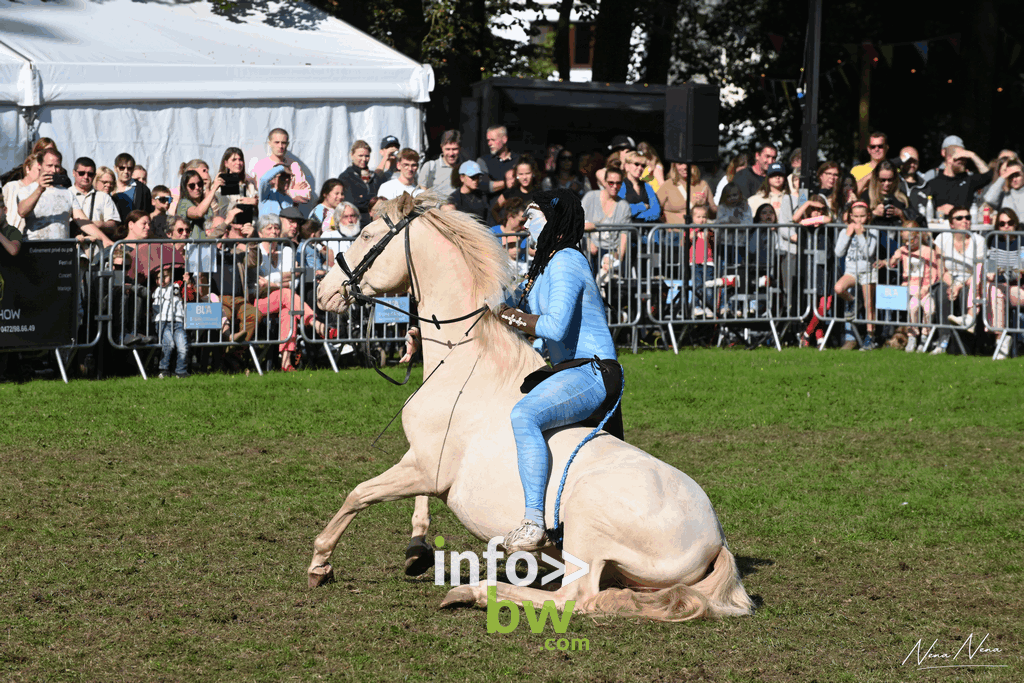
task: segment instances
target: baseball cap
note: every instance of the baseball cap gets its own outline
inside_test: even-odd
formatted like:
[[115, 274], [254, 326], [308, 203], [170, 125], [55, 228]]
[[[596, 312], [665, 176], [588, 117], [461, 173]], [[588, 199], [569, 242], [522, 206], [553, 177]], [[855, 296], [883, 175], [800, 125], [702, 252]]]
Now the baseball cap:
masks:
[[397, 137], [390, 135], [386, 135], [381, 141], [380, 145], [380, 149], [384, 149], [390, 147], [401, 147], [400, 143]]
[[301, 221], [305, 219], [301, 212], [298, 208], [294, 206], [290, 206], [282, 210], [278, 215], [282, 218], [286, 218]]
[[946, 147], [953, 145], [964, 146], [964, 143], [961, 137], [954, 135], [949, 135], [943, 139], [941, 146], [940, 151], [945, 150]]
[[608, 149], [612, 151], [625, 148], [634, 149], [636, 145], [635, 141], [630, 136], [624, 135], [618, 135], [613, 137]]
[[459, 175], [473, 176], [482, 174], [482, 170], [477, 162], [470, 160], [462, 163], [459, 168]]
[[784, 166], [780, 163], [776, 162], [769, 165], [767, 169], [766, 178], [774, 175], [781, 175], [785, 176], [786, 172]]

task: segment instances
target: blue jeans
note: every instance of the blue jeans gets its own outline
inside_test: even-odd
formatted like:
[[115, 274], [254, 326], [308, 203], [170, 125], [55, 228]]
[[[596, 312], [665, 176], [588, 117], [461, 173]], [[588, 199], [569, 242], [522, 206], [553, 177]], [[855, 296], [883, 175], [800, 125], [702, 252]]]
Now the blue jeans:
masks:
[[714, 300], [714, 290], [704, 286], [706, 280], [715, 278], [715, 273], [714, 264], [709, 261], [707, 263], [701, 264], [690, 264], [693, 286], [692, 290], [694, 306], [700, 305], [714, 310], [718, 310]]
[[189, 346], [183, 323], [175, 321], [176, 322], [158, 322], [158, 328], [162, 353], [159, 365], [160, 372], [167, 372], [170, 367], [170, 361], [172, 350], [176, 350], [176, 361], [175, 374], [180, 375], [186, 374], [189, 354]]

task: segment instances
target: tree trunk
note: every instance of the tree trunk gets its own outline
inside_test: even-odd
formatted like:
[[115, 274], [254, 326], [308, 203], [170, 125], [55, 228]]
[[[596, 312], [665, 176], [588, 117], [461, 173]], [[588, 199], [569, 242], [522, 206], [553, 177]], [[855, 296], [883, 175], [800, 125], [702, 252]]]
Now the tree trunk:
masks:
[[592, 80], [596, 82], [625, 82], [628, 72], [628, 63], [632, 51], [631, 38], [639, 0], [601, 0], [595, 27], [595, 50]]
[[986, 158], [993, 157], [998, 150], [989, 146], [1003, 143], [993, 141], [994, 100], [996, 93], [996, 52], [999, 41], [997, 12], [992, 0], [980, 0], [974, 4], [970, 30], [960, 46], [960, 54], [965, 63], [965, 68], [961, 71], [967, 82], [956, 89], [966, 95], [958, 112], [966, 147]]
[[[561, 0], [559, 8], [559, 14], [556, 26], [556, 36], [554, 46], [554, 55], [559, 78], [569, 81], [572, 61], [569, 38], [571, 18], [571, 12], [573, 5], [573, 0]], [[577, 41], [581, 36], [577, 34]]]
[[667, 84], [669, 68], [672, 56], [673, 39], [677, 31], [679, 3], [656, 3], [649, 13], [649, 19], [647, 23], [648, 43], [644, 63], [644, 81], [650, 83]]

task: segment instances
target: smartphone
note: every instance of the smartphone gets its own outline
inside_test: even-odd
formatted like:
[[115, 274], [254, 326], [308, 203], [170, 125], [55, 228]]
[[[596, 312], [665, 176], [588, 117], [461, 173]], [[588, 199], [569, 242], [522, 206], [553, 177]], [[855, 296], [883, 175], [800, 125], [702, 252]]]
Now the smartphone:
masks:
[[252, 205], [244, 205], [240, 204], [236, 206], [241, 210], [232, 218], [232, 224], [238, 225], [242, 225], [253, 222], [255, 207]]
[[68, 174], [58, 172], [51, 175], [51, 183], [53, 187], [60, 188], [70, 188], [72, 184]]
[[237, 195], [241, 194], [241, 184], [243, 180], [243, 173], [221, 173], [220, 176], [223, 179], [224, 183], [220, 191], [222, 195]]

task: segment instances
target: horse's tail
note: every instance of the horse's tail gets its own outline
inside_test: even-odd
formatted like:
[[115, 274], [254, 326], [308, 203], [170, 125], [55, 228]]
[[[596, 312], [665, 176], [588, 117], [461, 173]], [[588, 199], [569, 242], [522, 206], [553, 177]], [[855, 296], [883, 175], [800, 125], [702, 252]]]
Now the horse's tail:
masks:
[[622, 616], [634, 616], [669, 622], [686, 621], [701, 618], [718, 618], [726, 616], [740, 616], [753, 614], [754, 604], [742, 585], [734, 556], [724, 545], [716, 558], [712, 572], [702, 580], [693, 586], [677, 584], [668, 588], [654, 591], [639, 591], [628, 589], [603, 589], [594, 599], [592, 611], [616, 614]]

